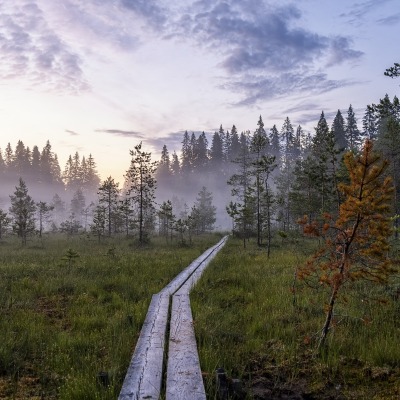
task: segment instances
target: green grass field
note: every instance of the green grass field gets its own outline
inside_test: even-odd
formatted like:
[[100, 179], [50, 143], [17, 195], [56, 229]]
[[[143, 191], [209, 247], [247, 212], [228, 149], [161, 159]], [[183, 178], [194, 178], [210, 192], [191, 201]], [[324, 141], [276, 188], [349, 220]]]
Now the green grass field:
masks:
[[[155, 239], [146, 248], [138, 248], [132, 245], [132, 239], [109, 239], [99, 244], [96, 240], [83, 236], [69, 239], [63, 236], [31, 240], [26, 247], [22, 247], [17, 239], [7, 239], [0, 243], [0, 399], [116, 399], [120, 389], [151, 299], [151, 295], [158, 292], [175, 276], [205, 250], [219, 240], [219, 236], [211, 235], [206, 238], [197, 238], [191, 247], [181, 247], [175, 242], [168, 246], [164, 240]], [[69, 249], [80, 257], [67, 256]]]
[[202, 368], [206, 379], [206, 389], [210, 399], [216, 398], [215, 369], [223, 367], [231, 378], [240, 378], [247, 391], [247, 398], [370, 399], [400, 399], [400, 303], [399, 278], [381, 289], [371, 284], [358, 284], [348, 288], [337, 309], [333, 328], [329, 337], [328, 348], [322, 353], [316, 353], [316, 342], [324, 320], [324, 293], [305, 287], [294, 279], [296, 267], [306, 259], [316, 245], [314, 241], [302, 239], [285, 243], [276, 243], [268, 260], [265, 253], [252, 244], [244, 252], [240, 240], [231, 240], [205, 272], [201, 280], [192, 293], [191, 300]]
[[[316, 242], [308, 240], [288, 238], [274, 242], [270, 259], [251, 241], [245, 251], [240, 240], [231, 239], [209, 266], [191, 296], [195, 328], [208, 399], [216, 399], [215, 369], [222, 366], [231, 378], [240, 378], [246, 389], [248, 399], [274, 398], [343, 399], [400, 399], [400, 279], [382, 288], [367, 284], [358, 284], [349, 288], [339, 305], [326, 351], [320, 355], [315, 352], [317, 335], [323, 324], [324, 293], [309, 289], [295, 280], [295, 270], [315, 248]], [[221, 236], [212, 235], [194, 239], [193, 246], [182, 247], [175, 242], [167, 244], [164, 239], [154, 239], [147, 247], [137, 248], [124, 238], [108, 239], [101, 243], [86, 236], [71, 238], [56, 236], [41, 239], [34, 238], [23, 248], [16, 239], [8, 238], [0, 242], [0, 399], [116, 399], [119, 392], [153, 293], [158, 292], [175, 276], [206, 249], [217, 242]]]

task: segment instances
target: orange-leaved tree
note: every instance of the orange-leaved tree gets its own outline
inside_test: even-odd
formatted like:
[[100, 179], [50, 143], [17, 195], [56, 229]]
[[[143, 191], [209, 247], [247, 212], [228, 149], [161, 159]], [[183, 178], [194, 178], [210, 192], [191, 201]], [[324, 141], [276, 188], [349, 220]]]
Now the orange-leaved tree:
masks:
[[361, 155], [357, 156], [350, 152], [345, 155], [344, 161], [350, 177], [350, 183], [339, 185], [339, 189], [344, 196], [344, 200], [340, 207], [336, 222], [330, 214], [324, 214], [322, 223], [313, 222], [309, 223], [307, 217], [300, 221], [306, 234], [323, 237], [324, 241], [322, 246], [305, 265], [299, 269], [299, 278], [305, 280], [316, 278], [319, 284], [328, 288], [329, 299], [325, 307], [326, 315], [319, 342], [319, 348], [324, 344], [331, 325], [334, 314], [334, 308], [340, 294], [349, 282], [361, 280], [369, 280], [379, 283], [385, 283], [391, 274], [395, 272], [387, 255], [389, 248], [388, 240], [392, 232], [392, 225], [390, 217], [393, 188], [391, 177], [385, 177], [384, 173], [388, 165], [387, 160], [382, 160], [378, 154], [373, 151], [373, 142], [366, 139]]

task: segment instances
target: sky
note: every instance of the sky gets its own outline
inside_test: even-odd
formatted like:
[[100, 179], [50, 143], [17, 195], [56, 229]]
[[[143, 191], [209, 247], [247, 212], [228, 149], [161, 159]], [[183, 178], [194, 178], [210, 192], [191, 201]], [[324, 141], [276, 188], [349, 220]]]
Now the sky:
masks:
[[3, 151], [9, 141], [14, 149], [18, 139], [31, 148], [36, 144], [41, 150], [49, 139], [63, 171], [68, 156], [78, 151], [81, 156], [93, 155], [102, 179], [111, 176], [121, 183], [130, 162], [129, 150], [142, 141], [144, 150], [151, 152], [157, 160], [165, 143], [170, 153], [180, 149], [184, 130], [213, 134], [222, 125], [226, 131], [235, 124], [239, 132], [247, 130], [255, 131], [260, 114], [268, 130], [275, 124], [280, 129], [285, 118], [312, 133], [323, 110], [330, 125], [339, 108], [345, 116], [351, 103], [360, 127], [366, 104], [376, 103], [387, 93], [391, 98], [399, 92], [399, 82], [383, 75], [384, 70], [400, 60], [400, 0], [299, 0], [295, 1], [275, 0], [173, 0], [0, 0], [0, 147]]

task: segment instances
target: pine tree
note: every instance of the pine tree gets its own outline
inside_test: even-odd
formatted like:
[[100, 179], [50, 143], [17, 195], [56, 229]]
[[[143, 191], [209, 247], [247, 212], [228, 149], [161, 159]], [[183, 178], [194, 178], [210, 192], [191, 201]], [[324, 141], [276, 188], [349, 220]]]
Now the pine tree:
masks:
[[107, 212], [106, 207], [102, 206], [103, 205], [99, 205], [94, 209], [93, 221], [90, 227], [91, 232], [98, 237], [98, 241], [100, 242], [102, 237], [105, 235], [106, 220], [106, 216]]
[[31, 167], [29, 175], [30, 175], [31, 179], [32, 182], [36, 183], [36, 184], [40, 182], [41, 173], [40, 166], [40, 152], [38, 148], [39, 147], [35, 145], [32, 150], [31, 163]]
[[80, 224], [82, 224], [84, 213], [84, 212], [86, 205], [86, 199], [81, 189], [77, 189], [74, 194], [70, 204], [70, 208], [71, 212], [75, 217]]
[[231, 131], [231, 136], [230, 134], [231, 140], [230, 157], [229, 161], [235, 160], [238, 156], [240, 153], [240, 144], [239, 137], [236, 126], [234, 125], [233, 124]]
[[279, 165], [281, 161], [281, 148], [279, 132], [275, 124], [272, 128], [271, 128], [269, 136], [270, 150], [271, 155], [275, 156], [277, 164]]
[[16, 148], [13, 157], [13, 168], [19, 177], [26, 177], [30, 168], [30, 162], [28, 154], [24, 144], [21, 140], [18, 140]]
[[294, 144], [294, 129], [290, 121], [289, 117], [287, 116], [281, 129], [281, 142], [283, 143], [282, 160], [282, 167], [286, 166], [293, 162], [294, 156], [293, 152]]
[[41, 201], [37, 203], [36, 204], [36, 208], [38, 217], [39, 227], [39, 237], [42, 237], [43, 230], [44, 224], [49, 218], [50, 217], [50, 213], [54, 208], [54, 206], [48, 204], [45, 202]]
[[65, 203], [58, 194], [55, 194], [52, 199], [51, 205], [52, 205], [54, 211], [53, 216], [54, 217], [56, 226], [59, 226], [60, 223], [65, 220], [66, 212], [66, 205]]
[[2, 153], [1, 148], [0, 151], [0, 182], [2, 181], [6, 173], [6, 166]]
[[363, 136], [368, 139], [374, 140], [377, 136], [377, 128], [375, 111], [373, 107], [369, 105], [368, 104], [363, 118]]
[[172, 231], [173, 225], [175, 218], [173, 212], [172, 201], [168, 200], [162, 203], [158, 212], [159, 222], [159, 233], [160, 235], [165, 237], [167, 241]]
[[106, 179], [98, 189], [99, 203], [100, 207], [104, 208], [105, 217], [105, 221], [107, 225], [108, 231], [108, 236], [111, 236], [112, 230], [113, 225], [115, 225], [115, 221], [117, 217], [118, 203], [120, 193], [119, 184], [115, 182], [111, 176]]
[[204, 171], [208, 164], [209, 159], [208, 158], [208, 141], [206, 137], [205, 132], [202, 132], [196, 140], [194, 145], [193, 152], [193, 169], [199, 171]]
[[212, 138], [212, 140], [210, 152], [210, 164], [212, 168], [213, 171], [217, 170], [217, 171], [221, 170], [224, 158], [223, 141], [219, 133], [215, 132]]
[[14, 194], [10, 196], [11, 205], [9, 209], [11, 215], [13, 219], [13, 229], [22, 240], [22, 244], [25, 245], [26, 243], [28, 234], [33, 233], [35, 229], [35, 214], [36, 208], [35, 203], [28, 193], [28, 189], [24, 181], [20, 177], [19, 182], [19, 186], [16, 187]]
[[180, 173], [180, 166], [179, 159], [175, 151], [174, 151], [172, 155], [172, 159], [171, 168], [173, 176], [177, 177]]
[[329, 130], [325, 117], [322, 111], [321, 116], [316, 128], [316, 132], [312, 144], [311, 158], [313, 156], [317, 164], [316, 172], [318, 172], [315, 182], [319, 195], [320, 206], [318, 207], [321, 213], [336, 211], [339, 205], [339, 198], [337, 192], [336, 177], [338, 166], [338, 159], [337, 161], [338, 152], [333, 131]]
[[151, 153], [142, 151], [142, 142], [134, 148], [135, 149], [130, 151], [130, 155], [132, 156], [130, 168], [127, 172], [127, 177], [130, 183], [129, 194], [131, 200], [136, 206], [138, 210], [139, 243], [142, 244], [148, 240], [149, 229], [152, 227], [152, 222], [154, 214], [154, 202], [155, 198], [154, 194], [156, 186], [156, 180], [154, 176], [157, 162], [151, 162]]
[[249, 237], [253, 227], [255, 213], [254, 212], [253, 202], [254, 198], [251, 188], [251, 173], [252, 159], [248, 144], [248, 134], [242, 132], [240, 138], [241, 147], [239, 156], [232, 162], [236, 164], [237, 171], [229, 178], [227, 184], [232, 187], [231, 192], [232, 196], [237, 200], [234, 203], [232, 200], [226, 210], [228, 214], [232, 219], [234, 223], [234, 228], [239, 235], [243, 238], [243, 246], [246, 247], [246, 241]]
[[94, 193], [96, 193], [101, 181], [97, 171], [97, 168], [96, 163], [91, 153], [90, 152], [89, 156], [86, 161], [86, 171], [85, 178], [83, 182], [86, 194], [91, 197]]
[[258, 166], [261, 161], [262, 157], [266, 156], [268, 149], [268, 138], [264, 129], [264, 125], [261, 116], [260, 117], [258, 123], [258, 127], [255, 132], [251, 140], [250, 148], [252, 155], [253, 160], [251, 172], [255, 179], [254, 188], [255, 188], [256, 204], [257, 232], [257, 244], [261, 247], [262, 237], [262, 223], [261, 200], [263, 189], [263, 185], [262, 181], [261, 172]]
[[214, 225], [216, 221], [216, 207], [212, 203], [213, 197], [211, 192], [209, 192], [204, 185], [199, 192], [197, 197], [195, 205], [197, 218], [196, 219], [196, 227], [198, 232], [201, 233], [209, 232], [214, 229]]
[[391, 234], [390, 207], [393, 188], [391, 178], [382, 179], [388, 164], [387, 160], [382, 161], [378, 155], [374, 153], [372, 141], [366, 140], [361, 156], [356, 157], [351, 151], [345, 154], [345, 163], [350, 176], [350, 184], [340, 184], [340, 188], [346, 200], [341, 204], [339, 215], [336, 222], [330, 214], [325, 214], [323, 225], [303, 222], [305, 233], [325, 238], [324, 246], [299, 270], [299, 277], [304, 280], [314, 279], [318, 286], [326, 286], [329, 291], [329, 299], [325, 307], [326, 315], [319, 343], [319, 347], [324, 345], [331, 326], [337, 301], [350, 282], [368, 280], [382, 285], [386, 282], [391, 274], [395, 273], [387, 256], [389, 246], [388, 239]]
[[171, 175], [171, 163], [168, 150], [166, 145], [164, 144], [162, 149], [161, 156], [160, 160], [158, 164], [157, 171], [156, 176], [157, 174], [157, 181], [160, 182], [169, 183], [168, 181]]
[[257, 162], [256, 167], [260, 175], [264, 188], [263, 192], [263, 196], [261, 200], [262, 216], [262, 221], [265, 226], [266, 230], [267, 248], [267, 257], [269, 258], [270, 254], [272, 235], [272, 224], [273, 206], [275, 202], [275, 197], [273, 193], [272, 189], [270, 185], [270, 178], [277, 165], [275, 162], [275, 156], [262, 156], [262, 158]]
[[400, 76], [400, 63], [396, 63], [396, 61], [393, 66], [385, 70], [384, 75], [389, 77], [394, 78]]
[[181, 171], [183, 175], [185, 175], [189, 174], [191, 170], [192, 156], [192, 149], [188, 132], [186, 130], [183, 137], [181, 153]]
[[49, 140], [46, 143], [46, 144], [42, 150], [40, 158], [40, 176], [41, 174], [40, 182], [47, 184], [52, 184], [54, 181], [53, 176], [53, 172], [54, 154], [52, 151], [52, 147]]
[[0, 240], [2, 239], [4, 234], [8, 231], [8, 228], [12, 220], [11, 219], [8, 215], [7, 213], [0, 209]]
[[361, 139], [361, 135], [357, 126], [357, 122], [354, 111], [353, 110], [352, 105], [350, 105], [348, 110], [346, 122], [346, 139], [348, 147], [349, 150], [353, 151], [357, 151], [358, 147], [359, 149]]
[[349, 148], [347, 141], [346, 133], [346, 129], [344, 119], [340, 110], [338, 110], [336, 115], [333, 121], [331, 129], [334, 135], [337, 148], [341, 151], [346, 150]]
[[8, 143], [5, 150], [5, 154], [4, 159], [7, 169], [11, 172], [13, 168], [13, 151], [10, 143]]

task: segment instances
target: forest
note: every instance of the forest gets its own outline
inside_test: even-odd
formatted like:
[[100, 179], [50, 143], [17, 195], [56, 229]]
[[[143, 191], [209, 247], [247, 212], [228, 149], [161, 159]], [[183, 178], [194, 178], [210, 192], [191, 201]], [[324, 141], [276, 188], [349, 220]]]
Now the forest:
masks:
[[[162, 148], [160, 161], [153, 161], [150, 153], [143, 150], [141, 142], [130, 151], [131, 163], [125, 174], [122, 188], [111, 176], [101, 182], [93, 154], [81, 157], [78, 152], [69, 156], [63, 171], [49, 141], [41, 150], [35, 145], [32, 150], [19, 139], [14, 150], [9, 142], [0, 154], [0, 181], [2, 188], [0, 226], [0, 235], [16, 233], [25, 240], [28, 235], [46, 232], [64, 232], [71, 235], [89, 231], [99, 238], [119, 234], [137, 237], [140, 242], [147, 241], [154, 234], [190, 241], [193, 234], [219, 230], [231, 230], [241, 238], [256, 237], [258, 245], [268, 245], [273, 234], [299, 230], [298, 220], [306, 215], [309, 222], [327, 213], [336, 215], [343, 199], [338, 192], [338, 184], [347, 182], [349, 177], [343, 162], [345, 152], [359, 154], [366, 139], [370, 139], [374, 144], [374, 149], [390, 162], [387, 172], [392, 178], [395, 189], [393, 199], [393, 217], [399, 214], [400, 110], [399, 98], [390, 99], [387, 95], [375, 104], [368, 105], [360, 124], [351, 105], [344, 116], [339, 109], [332, 122], [328, 123], [322, 111], [313, 133], [304, 131], [301, 126], [294, 127], [287, 116], [280, 129], [275, 125], [267, 130], [261, 115], [258, 120], [256, 129], [244, 131], [239, 134], [235, 126], [227, 130], [222, 127], [212, 134], [184, 132], [179, 157], [175, 150], [171, 155], [166, 146]], [[28, 204], [29, 213], [19, 222], [21, 211]], [[394, 218], [396, 229], [399, 222]]]

